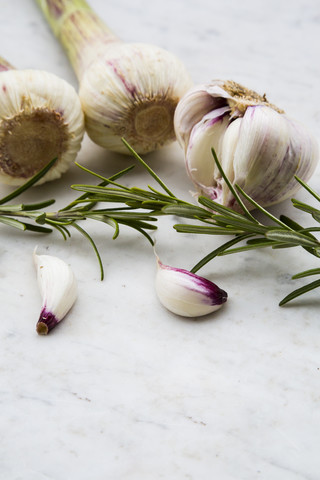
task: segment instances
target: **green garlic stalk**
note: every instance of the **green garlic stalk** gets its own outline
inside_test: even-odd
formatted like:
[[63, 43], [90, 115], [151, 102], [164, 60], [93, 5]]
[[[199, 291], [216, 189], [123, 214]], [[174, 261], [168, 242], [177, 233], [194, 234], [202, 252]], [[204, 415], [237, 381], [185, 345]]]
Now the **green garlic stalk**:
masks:
[[0, 182], [12, 185], [21, 185], [31, 178], [53, 158], [58, 158], [53, 168], [39, 180], [38, 184], [58, 178], [66, 171], [74, 160], [80, 148], [84, 132], [84, 118], [79, 98], [74, 88], [65, 81], [50, 73], [37, 70], [16, 70], [5, 60], [0, 57]]
[[[189, 271], [193, 274], [216, 257], [250, 250], [270, 247], [276, 249], [300, 247], [315, 257], [320, 258], [320, 242], [315, 234], [320, 231], [320, 227], [316, 226], [304, 228], [293, 220], [285, 216], [277, 218], [257, 203], [237, 185], [233, 187], [222, 168], [213, 149], [212, 155], [222, 177], [230, 189], [242, 213], [233, 210], [203, 196], [198, 197], [199, 204], [195, 205], [177, 198], [155, 173], [125, 141], [124, 143], [128, 149], [160, 186], [160, 190], [150, 187], [143, 189], [135, 187], [130, 188], [118, 182], [120, 177], [129, 173], [133, 166], [106, 178], [82, 167], [81, 168], [101, 181], [99, 185], [73, 185], [71, 189], [82, 192], [81, 196], [62, 209], [56, 212], [47, 212], [42, 209], [52, 204], [53, 200], [45, 201], [36, 205], [8, 204], [11, 200], [19, 195], [46, 173], [51, 166], [50, 163], [30, 181], [0, 201], [0, 222], [19, 229], [36, 231], [40, 233], [50, 232], [52, 228], [59, 230], [66, 240], [70, 233], [70, 228], [75, 228], [89, 240], [97, 255], [101, 270], [101, 278], [103, 278], [103, 268], [101, 259], [93, 239], [78, 223], [83, 220], [92, 219], [107, 224], [114, 229], [114, 240], [118, 236], [122, 225], [132, 228], [145, 236], [153, 246], [153, 241], [148, 232], [156, 229], [154, 223], [160, 215], [173, 215], [191, 220], [190, 224], [175, 224], [176, 232], [211, 235], [227, 235], [232, 238], [210, 252]], [[320, 209], [292, 198], [293, 206], [311, 216], [316, 222], [320, 223]], [[320, 286], [320, 280], [316, 280], [291, 293], [279, 303], [283, 305], [300, 295]], [[260, 211], [267, 219], [266, 224], [258, 220], [246, 207], [244, 200]], [[320, 274], [320, 267], [296, 274], [293, 278], [300, 278]], [[296, 176], [296, 181], [304, 188], [320, 203], [320, 196]], [[102, 204], [101, 208], [96, 208], [98, 202]], [[110, 202], [113, 206], [107, 207]]]
[[113, 151], [128, 153], [120, 138], [125, 137], [135, 150], [140, 153], [152, 151], [174, 140], [175, 136], [173, 124], [174, 111], [179, 100], [191, 85], [191, 80], [182, 63], [172, 54], [156, 46], [137, 43], [124, 43], [106, 26], [84, 0], [36, 0], [56, 36], [63, 46], [79, 80], [79, 94], [85, 115], [86, 129], [91, 139], [100, 146]]

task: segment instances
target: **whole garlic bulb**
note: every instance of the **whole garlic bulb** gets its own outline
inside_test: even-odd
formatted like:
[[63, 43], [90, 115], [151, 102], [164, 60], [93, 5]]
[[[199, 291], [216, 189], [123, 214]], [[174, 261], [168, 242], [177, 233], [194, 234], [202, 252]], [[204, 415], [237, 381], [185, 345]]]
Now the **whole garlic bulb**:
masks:
[[[283, 111], [268, 102], [267, 98], [232, 81], [217, 80], [209, 84], [197, 86], [187, 92], [179, 103], [175, 113], [174, 123], [177, 139], [184, 150], [186, 166], [189, 176], [196, 186], [199, 193], [221, 204], [235, 209], [239, 209], [232, 194], [222, 178], [212, 155], [211, 148], [214, 148], [220, 163], [228, 178], [233, 185], [237, 184], [250, 196], [262, 206], [268, 206], [282, 201], [292, 196], [300, 186], [294, 177], [296, 175], [306, 182], [315, 170], [319, 155], [318, 144], [311, 134], [302, 125], [286, 116]], [[245, 201], [250, 209], [254, 207]]]
[[12, 185], [21, 185], [43, 168], [47, 163], [57, 157], [56, 164], [36, 183], [38, 184], [58, 178], [66, 171], [74, 160], [80, 148], [84, 132], [84, 117], [79, 98], [74, 88], [62, 79], [48, 72], [36, 70], [16, 70], [5, 61], [0, 58], [0, 181]]
[[147, 153], [173, 141], [175, 137], [173, 122], [174, 111], [179, 100], [193, 84], [190, 77], [181, 61], [168, 51], [153, 45], [137, 43], [124, 43], [111, 31], [91, 8], [85, 0], [36, 0], [56, 36], [64, 47], [79, 81], [79, 94], [85, 115], [86, 130], [93, 141], [106, 149], [128, 154], [128, 150], [121, 141], [123, 136], [137, 153]]
[[80, 82], [79, 94], [86, 117], [86, 129], [91, 139], [99, 145], [109, 150], [125, 153], [129, 153], [120, 138], [124, 136], [128, 143], [139, 153], [146, 153], [157, 149], [175, 140], [175, 136], [173, 122], [174, 112], [179, 100], [192, 84], [182, 63], [172, 54], [156, 46], [144, 44], [118, 42], [105, 47], [102, 56], [98, 55], [95, 61], [84, 72]]

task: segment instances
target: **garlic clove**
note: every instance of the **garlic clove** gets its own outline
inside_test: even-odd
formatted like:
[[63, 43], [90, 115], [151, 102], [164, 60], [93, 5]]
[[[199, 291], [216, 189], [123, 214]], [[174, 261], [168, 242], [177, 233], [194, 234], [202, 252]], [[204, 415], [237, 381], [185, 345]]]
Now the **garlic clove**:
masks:
[[157, 269], [155, 285], [157, 295], [161, 304], [171, 312], [181, 316], [190, 317], [196, 317], [206, 315], [219, 309], [227, 300], [227, 293], [212, 282], [204, 278], [194, 274], [186, 270], [172, 267], [163, 264], [157, 258]]
[[0, 72], [0, 181], [12, 185], [21, 185], [43, 168], [52, 159], [57, 158], [57, 163], [38, 181], [37, 185], [60, 177], [70, 166], [79, 151], [84, 133], [84, 117], [81, 106], [80, 100], [74, 88], [65, 81], [51, 73], [35, 70], [21, 70], [10, 69]]
[[176, 136], [177, 140], [181, 146], [185, 149], [187, 148], [191, 132], [194, 126], [203, 119], [204, 116], [216, 109], [218, 109], [222, 106], [225, 106], [225, 102], [220, 102], [212, 95], [208, 93], [209, 86], [205, 85], [200, 85], [195, 87], [190, 88], [181, 101], [179, 102], [175, 111], [174, 120]]
[[57, 257], [46, 255], [38, 255], [34, 252], [34, 262], [36, 267], [38, 284], [42, 298], [42, 307], [39, 319], [36, 327], [38, 334], [47, 334], [64, 318], [75, 302], [77, 295], [77, 283], [74, 275], [69, 265]]
[[[283, 114], [280, 114], [271, 108], [263, 106], [248, 107], [241, 121], [237, 143], [233, 156], [229, 160], [234, 169], [233, 182], [242, 188], [261, 205], [268, 206], [291, 197], [299, 185], [294, 176], [309, 178], [315, 169], [318, 156], [318, 148], [315, 140], [303, 128]], [[224, 198], [226, 203], [233, 203], [230, 193], [226, 190]]]
[[204, 116], [202, 120], [192, 129], [186, 152], [186, 165], [187, 171], [193, 182], [197, 186], [201, 193], [204, 193], [213, 199], [217, 200], [219, 193], [219, 186], [211, 181], [217, 177], [217, 169], [211, 151], [212, 146], [219, 155], [221, 144], [221, 140], [228, 126], [229, 122], [228, 116], [225, 108], [220, 108], [215, 110]]

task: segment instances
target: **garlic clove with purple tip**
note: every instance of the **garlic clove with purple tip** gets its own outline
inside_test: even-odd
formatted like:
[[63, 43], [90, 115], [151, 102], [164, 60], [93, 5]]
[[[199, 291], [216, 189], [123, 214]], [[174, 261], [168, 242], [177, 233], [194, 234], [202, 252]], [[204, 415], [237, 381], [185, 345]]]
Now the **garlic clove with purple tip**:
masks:
[[[268, 102], [266, 98], [232, 81], [216, 81], [209, 85], [201, 85], [193, 88], [181, 99], [176, 109], [174, 123], [178, 141], [184, 149], [187, 172], [200, 193], [221, 204], [233, 208], [238, 208], [234, 198], [215, 164], [211, 151], [213, 147], [223, 169], [232, 184], [237, 184], [250, 196], [262, 206], [268, 206], [282, 201], [290, 197], [299, 189], [300, 185], [295, 178], [295, 175], [307, 182], [315, 170], [319, 156], [319, 150], [317, 142], [304, 126], [285, 115], [283, 111]], [[253, 208], [252, 204], [245, 202], [248, 208]]]
[[39, 334], [46, 335], [64, 318], [73, 305], [77, 297], [77, 283], [74, 274], [69, 265], [57, 257], [48, 255], [38, 255], [34, 252], [34, 260], [36, 268], [38, 284], [42, 298], [42, 307], [39, 319], [35, 328]]
[[161, 304], [173, 313], [181, 316], [190, 317], [197, 317], [209, 314], [219, 309], [227, 300], [228, 294], [212, 282], [187, 270], [175, 268], [164, 264], [157, 258], [157, 271], [155, 283], [156, 292]]

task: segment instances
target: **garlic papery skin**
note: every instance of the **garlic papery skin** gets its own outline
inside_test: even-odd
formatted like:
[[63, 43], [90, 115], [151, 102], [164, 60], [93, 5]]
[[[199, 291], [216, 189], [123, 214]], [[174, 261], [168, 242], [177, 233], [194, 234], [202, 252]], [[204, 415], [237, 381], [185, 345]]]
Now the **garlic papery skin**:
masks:
[[5, 71], [7, 71], [14, 68], [7, 60], [0, 56], [0, 72]]
[[79, 94], [85, 116], [86, 129], [91, 140], [108, 150], [130, 154], [120, 138], [124, 137], [134, 150], [141, 154], [155, 150], [175, 140], [173, 120], [175, 108], [180, 99], [192, 85], [192, 81], [183, 64], [174, 55], [159, 47], [147, 44], [123, 42], [113, 34], [92, 10], [84, 0], [36, 0], [53, 30], [64, 47], [79, 80]]
[[52, 160], [57, 157], [56, 163], [37, 183], [36, 185], [59, 178], [70, 166], [74, 161], [79, 150], [84, 133], [84, 116], [79, 98], [74, 88], [65, 81], [53, 74], [44, 71], [32, 70], [19, 70], [7, 68], [0, 71], [0, 181], [10, 185], [20, 186], [33, 176]]
[[161, 304], [170, 311], [175, 314], [186, 317], [197, 317], [209, 314], [219, 309], [227, 300], [228, 294], [212, 282], [205, 278], [192, 273], [187, 270], [175, 268], [162, 263], [157, 258], [157, 270], [155, 282], [155, 286], [156, 292]]
[[[268, 102], [266, 98], [231, 81], [223, 82], [219, 80], [209, 85], [202, 85], [192, 88], [180, 101], [176, 110], [174, 122], [177, 139], [184, 150], [187, 172], [200, 193], [223, 205], [239, 210], [234, 198], [222, 177], [215, 163], [211, 150], [214, 149], [223, 169], [233, 186], [237, 184], [261, 206], [270, 206], [291, 197], [301, 186], [293, 176], [297, 176], [306, 182], [314, 172], [319, 158], [319, 148], [316, 140], [303, 125], [285, 115], [283, 111]], [[252, 204], [244, 200], [245, 205], [250, 209], [254, 208]]]
[[38, 284], [42, 298], [42, 307], [39, 319], [35, 328], [39, 334], [47, 334], [64, 318], [75, 302], [77, 297], [77, 282], [71, 267], [58, 257], [47, 255], [38, 255], [34, 252], [34, 261], [36, 268]]

